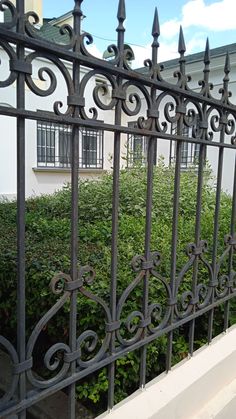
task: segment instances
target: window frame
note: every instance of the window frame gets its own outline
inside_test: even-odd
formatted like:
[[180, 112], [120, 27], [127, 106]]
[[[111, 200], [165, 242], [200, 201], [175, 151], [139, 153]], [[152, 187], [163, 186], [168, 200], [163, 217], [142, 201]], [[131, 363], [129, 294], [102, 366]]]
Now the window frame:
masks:
[[[147, 137], [133, 133], [132, 133], [127, 134], [127, 167], [133, 167], [140, 162], [143, 167], [147, 164]], [[141, 150], [139, 151], [134, 151], [135, 145], [136, 140], [141, 141]], [[135, 121], [131, 121], [128, 123], [128, 127], [135, 128], [137, 128], [137, 122]]]
[[[180, 166], [182, 170], [187, 169], [190, 167], [198, 167], [199, 162], [200, 148], [200, 144], [187, 141], [183, 141], [182, 145]], [[170, 166], [174, 160], [175, 162], [176, 156], [176, 151], [177, 141], [173, 139], [172, 139], [170, 143], [170, 156], [169, 160], [170, 164]], [[183, 134], [181, 135], [191, 138], [194, 127], [183, 126]], [[171, 124], [171, 135], [173, 138], [176, 133], [177, 135], [177, 122]], [[198, 124], [198, 118], [197, 120], [197, 126]]]
[[[71, 126], [37, 121], [37, 167], [44, 167], [60, 169], [61, 168], [71, 168], [71, 151], [72, 131]], [[103, 169], [103, 165], [104, 155], [103, 156], [104, 131], [90, 128], [81, 127], [79, 131], [79, 168], [84, 169]], [[95, 159], [90, 160], [90, 148], [86, 149], [87, 153], [85, 161], [84, 160], [83, 146], [85, 138], [91, 138], [96, 139], [94, 142], [95, 147], [93, 148], [92, 153], [95, 154]], [[47, 154], [47, 133], [50, 140], [48, 147], [51, 151]], [[44, 145], [42, 139], [42, 132], [45, 132]], [[53, 133], [53, 144], [51, 144], [51, 139]], [[42, 147], [46, 150], [42, 153]], [[65, 142], [67, 143], [65, 148]]]

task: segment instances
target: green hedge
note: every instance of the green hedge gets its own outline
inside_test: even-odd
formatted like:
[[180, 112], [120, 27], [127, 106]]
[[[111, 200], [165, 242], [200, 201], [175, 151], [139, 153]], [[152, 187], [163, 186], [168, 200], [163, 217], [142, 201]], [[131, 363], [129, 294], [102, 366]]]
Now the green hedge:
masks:
[[[33, 198], [26, 201], [26, 292], [27, 332], [28, 336], [39, 319], [56, 301], [49, 288], [50, 279], [59, 271], [70, 273], [70, 231], [71, 191], [69, 186], [52, 195]], [[79, 187], [79, 265], [92, 265], [96, 272], [96, 277], [91, 287], [92, 291], [108, 301], [109, 297], [111, 250], [112, 176], [107, 174], [97, 181], [81, 181]], [[121, 293], [135, 277], [130, 263], [135, 254], [144, 254], [146, 170], [139, 167], [121, 171], [120, 180], [119, 232], [118, 239], [118, 271], [117, 294]], [[14, 342], [16, 327], [15, 313], [16, 289], [16, 203], [0, 203], [0, 306], [1, 332]], [[158, 271], [166, 278], [170, 278], [172, 210], [173, 206], [174, 172], [160, 161], [154, 172], [152, 230], [151, 249], [159, 251], [163, 257]], [[188, 259], [185, 250], [187, 244], [194, 241], [197, 179], [195, 170], [190, 170], [181, 174], [178, 244], [177, 271], [181, 269]], [[116, 362], [116, 401], [120, 400], [136, 388], [138, 383], [140, 353], [136, 351]], [[215, 204], [215, 192], [209, 169], [206, 169], [204, 176], [201, 230], [201, 238], [208, 241], [207, 259], [211, 261], [214, 214]], [[67, 304], [48, 325], [39, 338], [38, 367], [42, 368], [40, 356], [53, 342], [68, 341], [68, 317], [69, 307]], [[89, 328], [97, 331], [101, 339], [104, 337], [104, 314], [94, 303], [78, 296], [78, 334]], [[79, 398], [85, 401], [89, 399], [93, 404], [104, 405], [108, 386], [106, 368], [77, 385], [77, 393]], [[148, 346], [147, 373], [149, 380], [164, 369], [167, 339], [164, 335]], [[224, 251], [224, 235], [229, 233], [231, 212], [231, 197], [222, 191], [219, 233], [219, 255]], [[188, 353], [187, 336], [189, 328], [185, 327], [174, 333], [173, 362], [177, 362]], [[142, 287], [138, 286], [131, 294], [124, 308], [124, 315], [141, 308], [142, 300]], [[151, 277], [150, 284], [150, 301], [166, 302], [165, 292], [159, 282]], [[206, 318], [196, 334], [196, 346], [205, 341], [207, 325]], [[222, 310], [216, 311], [215, 331], [220, 331]], [[190, 289], [191, 271], [186, 276], [182, 289]], [[205, 269], [200, 267], [200, 273], [207, 281]]]

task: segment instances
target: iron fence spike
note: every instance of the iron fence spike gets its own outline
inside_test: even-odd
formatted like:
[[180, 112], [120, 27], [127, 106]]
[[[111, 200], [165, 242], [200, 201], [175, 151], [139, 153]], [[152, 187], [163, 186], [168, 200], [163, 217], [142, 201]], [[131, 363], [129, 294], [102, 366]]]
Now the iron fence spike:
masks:
[[154, 19], [153, 21], [152, 34], [153, 37], [157, 37], [160, 36], [160, 28], [158, 14], [157, 8], [155, 8]]
[[209, 41], [208, 37], [207, 37], [205, 49], [204, 58], [204, 62], [205, 64], [209, 64], [210, 62], [210, 52], [209, 45]]
[[227, 51], [225, 59], [225, 63], [224, 70], [225, 74], [229, 74], [231, 70], [230, 61], [230, 59], [229, 52]]
[[123, 22], [126, 18], [126, 17], [125, 0], [119, 0], [118, 10], [117, 15], [118, 20], [121, 22]]
[[178, 51], [181, 55], [185, 53], [186, 52], [186, 48], [185, 43], [183, 32], [182, 25], [180, 27], [179, 36]]

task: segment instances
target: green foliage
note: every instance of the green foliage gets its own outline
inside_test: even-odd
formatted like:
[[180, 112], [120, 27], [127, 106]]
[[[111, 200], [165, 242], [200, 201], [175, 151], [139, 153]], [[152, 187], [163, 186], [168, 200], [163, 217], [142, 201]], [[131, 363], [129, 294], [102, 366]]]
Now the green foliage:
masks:
[[[27, 336], [32, 331], [35, 325], [57, 300], [50, 290], [49, 284], [54, 274], [61, 271], [70, 273], [70, 231], [71, 191], [69, 186], [52, 195], [28, 199], [26, 203], [26, 298]], [[90, 287], [91, 291], [108, 302], [111, 274], [112, 175], [107, 174], [97, 181], [81, 181], [79, 187], [79, 265], [92, 265], [96, 272], [96, 278]], [[135, 277], [130, 264], [133, 257], [138, 254], [144, 254], [146, 185], [146, 169], [139, 167], [121, 171], [120, 178], [120, 190], [117, 289], [118, 298]], [[0, 281], [1, 285], [0, 304], [1, 333], [14, 341], [16, 326], [15, 312], [16, 308], [16, 203], [0, 203]], [[158, 271], [165, 278], [170, 279], [172, 221], [174, 182], [174, 169], [166, 167], [162, 160], [154, 170], [151, 250], [161, 252], [162, 258]], [[178, 229], [178, 242], [177, 273], [181, 270], [188, 258], [185, 252], [187, 243], [194, 242], [196, 207], [197, 175], [193, 169], [181, 174], [180, 201]], [[138, 387], [140, 354], [137, 352], [129, 354], [116, 362], [116, 403]], [[209, 167], [205, 172], [202, 192], [201, 229], [201, 238], [208, 240], [208, 251], [206, 258], [211, 262], [215, 200], [215, 191], [213, 187]], [[94, 330], [98, 333], [101, 343], [104, 338], [104, 311], [97, 305], [79, 294], [78, 299], [78, 335], [87, 329]], [[102, 405], [106, 397], [108, 385], [106, 368], [98, 373], [85, 379], [77, 385], [77, 397], [84, 401], [89, 400], [93, 404]], [[40, 336], [38, 347], [42, 354], [54, 342], [63, 341], [68, 342], [68, 321], [69, 303], [49, 323]], [[151, 379], [165, 369], [165, 357], [167, 345], [167, 336], [162, 336], [148, 346], [147, 363], [147, 376]], [[231, 202], [230, 196], [222, 192], [219, 226], [219, 238], [218, 255], [222, 254], [224, 247], [224, 235], [230, 232]], [[186, 327], [174, 333], [173, 362], [177, 362], [188, 354], [188, 333]], [[124, 306], [123, 319], [134, 310], [140, 310], [142, 306], [142, 286], [138, 286], [133, 291]], [[150, 277], [150, 301], [165, 305], [166, 301], [165, 291], [159, 280]], [[191, 289], [192, 271], [188, 271], [181, 289]], [[196, 344], [204, 340], [205, 329], [200, 326]], [[207, 281], [207, 273], [202, 266], [198, 268], [203, 280]], [[124, 322], [122, 322], [121, 333], [126, 336]], [[231, 318], [235, 318], [235, 308]]]

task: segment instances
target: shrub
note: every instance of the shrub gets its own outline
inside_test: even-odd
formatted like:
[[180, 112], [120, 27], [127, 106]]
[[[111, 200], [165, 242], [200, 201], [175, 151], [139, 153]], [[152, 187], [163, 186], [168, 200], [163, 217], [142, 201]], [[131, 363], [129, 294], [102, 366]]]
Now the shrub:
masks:
[[[49, 284], [54, 274], [62, 271], [69, 274], [70, 268], [70, 227], [71, 193], [70, 186], [49, 196], [44, 196], [28, 199], [26, 203], [26, 299], [27, 337], [31, 333], [36, 323], [56, 301], [56, 297], [50, 292]], [[111, 258], [112, 175], [107, 174], [97, 181], [81, 181], [79, 185], [79, 265], [90, 265], [96, 270], [96, 277], [90, 288], [92, 292], [109, 302]], [[136, 276], [129, 265], [134, 255], [144, 254], [146, 181], [146, 172], [144, 168], [138, 167], [120, 172], [120, 190], [118, 254], [117, 291], [118, 297]], [[0, 305], [1, 333], [14, 341], [16, 326], [16, 223], [16, 203], [0, 203], [0, 280], [1, 284]], [[154, 169], [151, 249], [160, 252], [162, 259], [158, 272], [165, 278], [170, 279], [171, 253], [171, 239], [174, 181], [174, 169], [166, 167], [162, 161]], [[197, 174], [193, 169], [181, 174], [179, 218], [178, 225], [178, 242], [177, 273], [188, 260], [185, 250], [187, 244], [194, 241], [194, 234], [196, 211]], [[131, 392], [138, 384], [140, 354], [136, 351], [117, 361], [116, 366], [116, 402]], [[215, 201], [215, 191], [212, 186], [210, 171], [206, 168], [202, 192], [201, 229], [201, 238], [209, 240], [207, 258], [211, 263]], [[69, 303], [50, 321], [41, 334], [38, 345], [38, 366], [41, 374], [45, 376], [40, 359], [41, 354], [53, 343], [60, 341], [68, 341], [68, 321]], [[86, 329], [96, 330], [101, 340], [104, 336], [104, 314], [96, 304], [78, 295], [78, 335]], [[77, 384], [77, 396], [84, 401], [90, 400], [92, 404], [104, 405], [108, 386], [106, 368]], [[147, 374], [149, 380], [165, 369], [165, 356], [168, 337], [163, 336], [148, 345], [147, 364]], [[224, 235], [229, 233], [231, 212], [231, 197], [222, 191], [219, 230], [219, 239], [218, 254], [222, 254], [224, 247]], [[177, 362], [187, 354], [188, 327], [184, 327], [174, 333], [173, 361]], [[123, 316], [142, 307], [142, 286], [137, 286], [130, 295], [124, 307]], [[157, 280], [150, 278], [150, 301], [165, 304], [166, 298], [163, 288]], [[196, 334], [197, 340], [196, 345], [204, 341], [204, 334], [207, 328], [201, 326]], [[192, 270], [186, 274], [183, 289], [191, 289]], [[199, 267], [203, 280], [207, 280], [205, 269]], [[221, 323], [222, 314], [215, 319], [216, 329]]]

